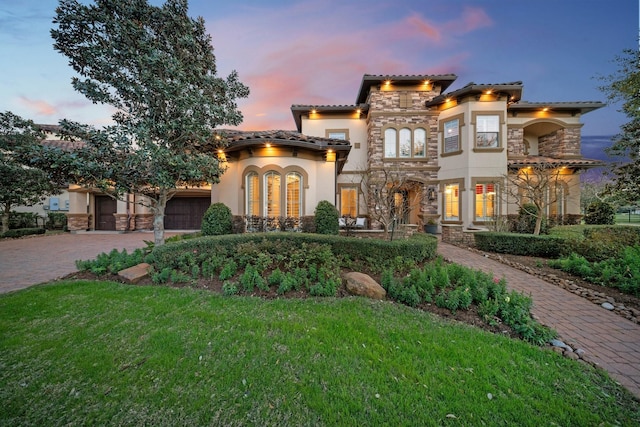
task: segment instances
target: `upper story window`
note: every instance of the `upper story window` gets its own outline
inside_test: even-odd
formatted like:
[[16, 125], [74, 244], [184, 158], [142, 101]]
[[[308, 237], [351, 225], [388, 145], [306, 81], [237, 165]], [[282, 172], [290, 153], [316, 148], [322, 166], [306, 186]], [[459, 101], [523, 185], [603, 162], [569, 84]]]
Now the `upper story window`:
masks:
[[348, 140], [349, 138], [349, 129], [326, 129], [325, 132], [325, 137], [328, 138], [335, 139]]
[[500, 117], [497, 115], [476, 115], [476, 148], [499, 148], [500, 146], [499, 130], [500, 126]]
[[460, 142], [460, 138], [459, 133], [460, 123], [459, 119], [454, 119], [449, 121], [444, 122], [444, 137], [443, 135], [444, 142], [443, 153], [452, 153], [461, 151]]
[[413, 128], [405, 127], [398, 129], [389, 127], [384, 132], [384, 154], [385, 158], [426, 158], [426, 129], [422, 127]]

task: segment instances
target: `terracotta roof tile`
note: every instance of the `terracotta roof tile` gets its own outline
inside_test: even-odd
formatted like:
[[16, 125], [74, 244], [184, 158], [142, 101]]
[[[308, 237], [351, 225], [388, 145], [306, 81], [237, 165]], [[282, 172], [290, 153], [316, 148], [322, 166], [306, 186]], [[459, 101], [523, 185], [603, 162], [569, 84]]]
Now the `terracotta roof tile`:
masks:
[[509, 167], [543, 166], [544, 165], [577, 167], [584, 168], [597, 167], [602, 165], [605, 163], [599, 160], [580, 158], [555, 158], [543, 156], [527, 156], [527, 157], [516, 159], [509, 159], [508, 162]]

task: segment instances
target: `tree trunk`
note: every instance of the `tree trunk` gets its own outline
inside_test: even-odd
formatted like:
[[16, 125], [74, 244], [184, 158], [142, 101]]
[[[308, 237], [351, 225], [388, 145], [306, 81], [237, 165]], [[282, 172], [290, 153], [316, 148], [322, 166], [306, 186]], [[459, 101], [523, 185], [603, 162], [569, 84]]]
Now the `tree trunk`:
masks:
[[168, 199], [167, 195], [167, 191], [161, 189], [156, 205], [152, 209], [154, 216], [153, 224], [154, 232], [154, 240], [155, 246], [159, 246], [165, 244], [164, 229], [164, 220], [166, 204]]
[[9, 230], [9, 223], [10, 209], [10, 205], [7, 203], [1, 217], [2, 221], [2, 233], [3, 233]]
[[539, 235], [541, 231], [542, 220], [543, 218], [541, 214], [539, 212], [538, 215], [536, 217], [536, 221], [533, 235]]

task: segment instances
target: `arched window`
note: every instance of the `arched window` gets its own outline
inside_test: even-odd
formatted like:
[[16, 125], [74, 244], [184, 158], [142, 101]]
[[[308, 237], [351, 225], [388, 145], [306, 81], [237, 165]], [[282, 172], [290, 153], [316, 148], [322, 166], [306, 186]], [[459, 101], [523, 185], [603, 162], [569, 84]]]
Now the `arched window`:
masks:
[[423, 128], [418, 128], [414, 130], [413, 157], [426, 157], [426, 130]]
[[426, 147], [427, 133], [425, 128], [421, 127], [413, 129], [409, 127], [403, 127], [399, 129], [389, 127], [384, 130], [384, 158], [426, 158]]
[[399, 157], [406, 158], [411, 156], [412, 152], [411, 148], [412, 144], [411, 137], [411, 130], [408, 128], [402, 128], [399, 132]]
[[396, 141], [397, 137], [396, 138], [397, 133], [396, 129], [389, 128], [385, 130], [384, 137], [384, 156], [388, 158], [393, 158], [397, 157]]
[[301, 190], [302, 186], [302, 178], [300, 174], [295, 172], [286, 174], [286, 216], [298, 218], [301, 216], [302, 209], [302, 194]]
[[281, 176], [276, 172], [270, 171], [264, 174], [264, 194], [265, 208], [264, 212], [267, 217], [279, 217], [281, 214]]
[[259, 179], [257, 172], [251, 172], [246, 175], [246, 181], [245, 185], [246, 191], [246, 214], [250, 216], [256, 216], [260, 215], [260, 202]]

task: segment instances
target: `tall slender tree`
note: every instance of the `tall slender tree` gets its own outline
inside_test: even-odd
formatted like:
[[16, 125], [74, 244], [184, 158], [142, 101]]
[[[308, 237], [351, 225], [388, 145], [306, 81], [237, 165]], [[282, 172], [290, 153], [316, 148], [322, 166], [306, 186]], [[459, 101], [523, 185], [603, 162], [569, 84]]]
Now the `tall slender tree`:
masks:
[[608, 97], [611, 103], [621, 102], [620, 110], [629, 118], [629, 122], [621, 126], [621, 132], [614, 137], [612, 146], [607, 149], [608, 154], [623, 159], [612, 168], [613, 182], [609, 187], [610, 192], [614, 193], [621, 202], [638, 205], [640, 201], [640, 55], [639, 49], [628, 49], [623, 51], [622, 55], [616, 56], [615, 61], [619, 67], [616, 73], [600, 78], [605, 83], [600, 88]]
[[118, 110], [113, 116], [115, 125], [100, 129], [67, 121], [61, 121], [63, 134], [70, 138], [83, 139], [85, 147], [72, 153], [46, 151], [35, 157], [48, 162], [57, 155], [62, 157], [54, 161], [59, 170], [71, 174], [71, 178], [85, 186], [98, 188], [116, 198], [128, 193], [143, 194], [154, 216], [154, 235], [156, 244], [164, 244], [164, 213], [167, 202], [181, 186], [194, 186], [218, 182], [223, 169], [214, 153], [225, 141], [215, 129], [223, 125], [239, 125], [243, 117], [237, 107], [237, 99], [247, 97], [250, 91], [239, 79], [235, 70], [226, 79], [218, 77], [210, 36], [206, 33], [204, 19], [188, 17], [188, 0], [167, 0], [162, 7], [150, 6], [146, 0], [97, 0], [91, 5], [82, 4], [75, 0], [60, 0], [53, 23], [57, 26], [51, 31], [55, 49], [69, 58], [69, 63], [79, 76], [72, 79], [73, 87], [93, 102], [111, 105]]
[[27, 166], [22, 154], [31, 150], [34, 146], [38, 146], [44, 138], [44, 134], [40, 130], [33, 122], [7, 111], [0, 114], [0, 213], [2, 221], [2, 232], [7, 232], [9, 225], [9, 220], [11, 209], [17, 206], [32, 206], [42, 201], [48, 196], [60, 193], [60, 183], [54, 183], [43, 170]]

